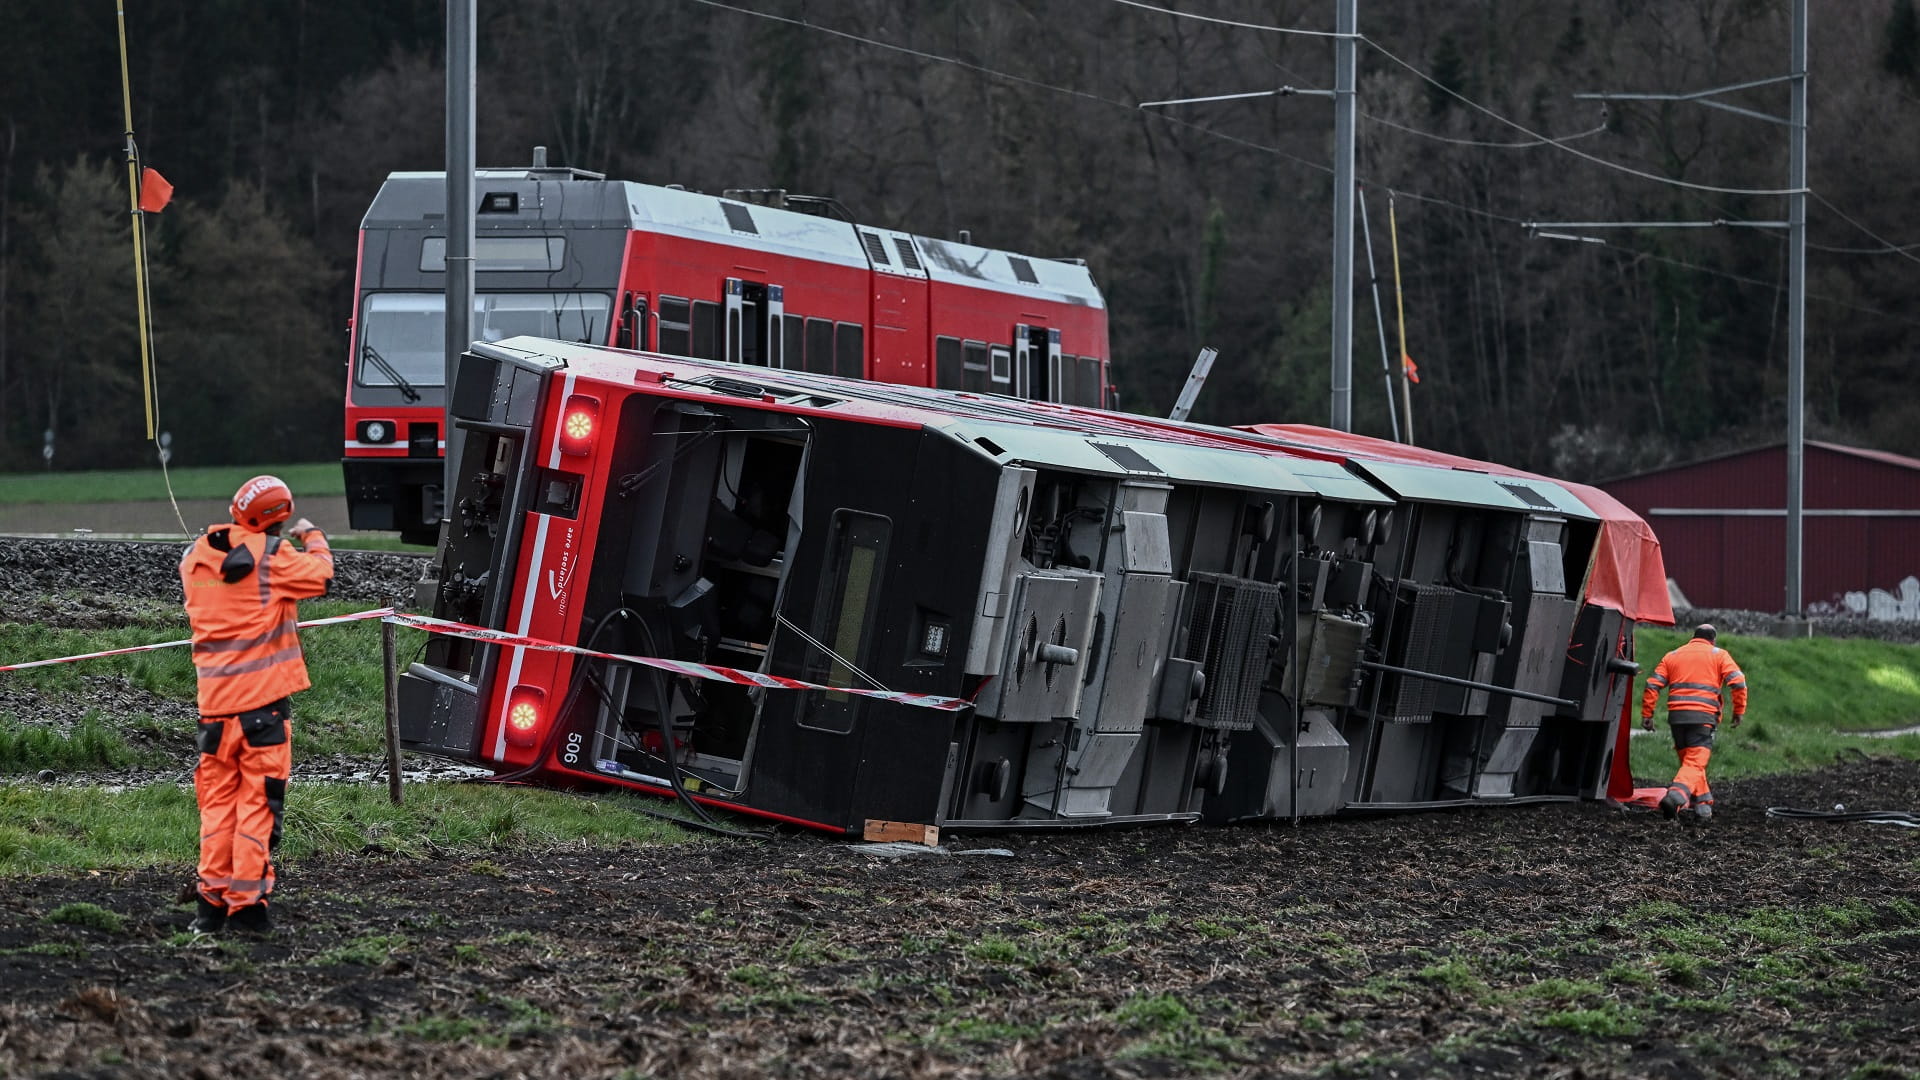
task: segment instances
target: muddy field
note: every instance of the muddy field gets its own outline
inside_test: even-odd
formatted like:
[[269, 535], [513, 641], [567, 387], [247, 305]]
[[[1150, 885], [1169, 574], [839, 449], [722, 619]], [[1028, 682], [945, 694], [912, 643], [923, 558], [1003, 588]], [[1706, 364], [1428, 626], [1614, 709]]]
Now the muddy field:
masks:
[[[0, 1075], [125, 1076], [1175, 1076], [1920, 1076], [1920, 833], [1893, 827], [1770, 820], [1765, 806], [1920, 809], [1920, 763], [1858, 761], [1813, 776], [1717, 785], [1723, 813], [1705, 828], [1593, 804], [1492, 809], [1243, 829], [953, 837], [948, 853], [891, 858], [801, 834], [618, 850], [481, 851], [423, 860], [369, 853], [299, 862], [284, 869], [274, 938], [193, 938], [181, 896], [191, 868], [11, 880], [0, 901]], [[23, 564], [0, 550], [0, 597], [16, 612], [44, 571]], [[67, 612], [58, 594], [40, 609]]]

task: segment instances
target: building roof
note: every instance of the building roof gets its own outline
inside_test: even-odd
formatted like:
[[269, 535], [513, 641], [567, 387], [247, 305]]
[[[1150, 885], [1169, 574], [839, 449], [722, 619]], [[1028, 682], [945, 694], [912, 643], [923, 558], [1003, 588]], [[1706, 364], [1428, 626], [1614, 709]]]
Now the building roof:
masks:
[[[1615, 476], [1598, 482], [1602, 486], [1639, 479], [1735, 458], [1773, 451], [1784, 451], [1787, 445], [1782, 441], [1707, 456], [1630, 474]], [[1884, 451], [1814, 440], [1806, 440], [1804, 446], [1920, 472], [1920, 459]]]

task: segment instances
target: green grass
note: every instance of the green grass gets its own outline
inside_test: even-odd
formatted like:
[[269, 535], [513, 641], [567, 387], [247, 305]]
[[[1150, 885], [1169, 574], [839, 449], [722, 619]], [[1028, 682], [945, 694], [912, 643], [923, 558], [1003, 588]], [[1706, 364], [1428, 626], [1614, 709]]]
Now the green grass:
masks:
[[[23, 472], [0, 477], [0, 504], [47, 504], [167, 500], [167, 487], [157, 464], [151, 467], [124, 470]], [[265, 473], [281, 477], [298, 496], [344, 496], [344, 477], [338, 461], [260, 466], [245, 465], [190, 467], [173, 467], [169, 472], [175, 499], [228, 499], [249, 478]]]
[[[296, 784], [289, 791], [283, 853], [288, 860], [361, 852], [371, 846], [413, 856], [432, 851], [535, 850], [582, 843], [598, 846], [684, 842], [690, 835], [670, 824], [629, 811], [633, 797], [616, 795], [588, 797], [530, 789], [461, 784], [419, 784], [408, 786], [402, 807], [389, 803], [384, 785]], [[171, 784], [118, 791], [81, 787], [0, 787], [0, 877], [61, 870], [126, 868], [168, 864], [191, 865], [197, 854], [197, 814], [192, 791]]]
[[[313, 688], [294, 697], [295, 754], [377, 754], [384, 745], [383, 694], [379, 622], [371, 620], [308, 630], [301, 635]], [[93, 716], [65, 733], [56, 732], [37, 717], [0, 709], [0, 773], [123, 766], [143, 759], [124, 739], [124, 728], [143, 727], [156, 736], [164, 757], [169, 751], [182, 758], [191, 753], [193, 726], [183, 721], [164, 723], [147, 714], [113, 717]], [[191, 657], [183, 647], [1, 674], [9, 687], [32, 687], [44, 695], [80, 698], [87, 694], [86, 676], [121, 675], [137, 688], [191, 708], [196, 696]], [[127, 627], [99, 630], [56, 629], [0, 621], [0, 657], [10, 662], [57, 657], [183, 638], [189, 633], [183, 614], [177, 628]], [[363, 609], [365, 604], [313, 600], [300, 606], [303, 620], [340, 615]], [[403, 634], [402, 649], [411, 649], [418, 640]]]
[[402, 935], [369, 935], [322, 952], [314, 958], [314, 963], [322, 965], [355, 965], [369, 967], [377, 967], [386, 964], [395, 952], [405, 948], [407, 941]]
[[[1920, 647], [1856, 639], [1779, 639], [1725, 635], [1719, 640], [1746, 673], [1751, 699], [1742, 727], [1719, 726], [1709, 775], [1716, 780], [1802, 771], [1826, 765], [1856, 753], [1920, 759], [1920, 734], [1887, 739], [1867, 738], [1844, 733], [1905, 727], [1920, 723]], [[1633, 740], [1631, 765], [1636, 777], [1665, 779], [1673, 774], [1676, 759], [1660, 712], [1660, 732]], [[1636, 654], [1644, 671], [1635, 686], [1634, 717], [1645, 683], [1663, 654], [1686, 641], [1687, 631], [1641, 628], [1636, 635]]]
[[42, 917], [44, 922], [79, 926], [118, 934], [125, 926], [124, 917], [110, 910], [88, 902], [73, 902], [59, 906]]

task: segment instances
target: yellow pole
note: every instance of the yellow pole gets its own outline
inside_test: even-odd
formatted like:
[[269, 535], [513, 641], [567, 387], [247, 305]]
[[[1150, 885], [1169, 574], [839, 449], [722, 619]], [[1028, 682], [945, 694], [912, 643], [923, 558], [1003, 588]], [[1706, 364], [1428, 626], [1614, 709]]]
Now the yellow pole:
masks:
[[1397, 223], [1393, 193], [1389, 190], [1389, 219], [1394, 277], [1394, 287], [1401, 361], [1401, 399], [1406, 440], [1409, 446], [1415, 443], [1408, 371], [1408, 359], [1400, 261], [1397, 237]]
[[134, 139], [124, 15], [124, 0], [116, 3], [120, 63], [122, 83], [130, 211], [132, 227], [143, 403], [145, 418], [146, 439], [151, 442], [156, 436], [144, 236], [143, 215], [139, 205], [140, 182], [138, 156]]

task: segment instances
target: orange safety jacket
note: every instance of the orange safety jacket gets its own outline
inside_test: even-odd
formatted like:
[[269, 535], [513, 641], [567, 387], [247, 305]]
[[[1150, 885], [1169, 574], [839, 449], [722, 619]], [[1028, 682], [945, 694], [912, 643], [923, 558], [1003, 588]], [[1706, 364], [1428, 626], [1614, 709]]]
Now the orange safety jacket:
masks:
[[1734, 715], [1743, 715], [1747, 707], [1747, 691], [1744, 674], [1727, 651], [1702, 638], [1695, 638], [1664, 656], [1648, 681], [1643, 696], [1641, 714], [1644, 720], [1653, 717], [1659, 691], [1668, 691], [1668, 724], [1711, 724], [1717, 722], [1721, 714], [1723, 689], [1731, 693]]
[[297, 631], [297, 600], [325, 595], [333, 575], [333, 559], [323, 534], [316, 530], [308, 533], [304, 552], [274, 535], [250, 531], [237, 524], [211, 525], [187, 550], [179, 566], [192, 633], [192, 657], [196, 668], [199, 713], [207, 717], [231, 716], [269, 704], [310, 686]]

